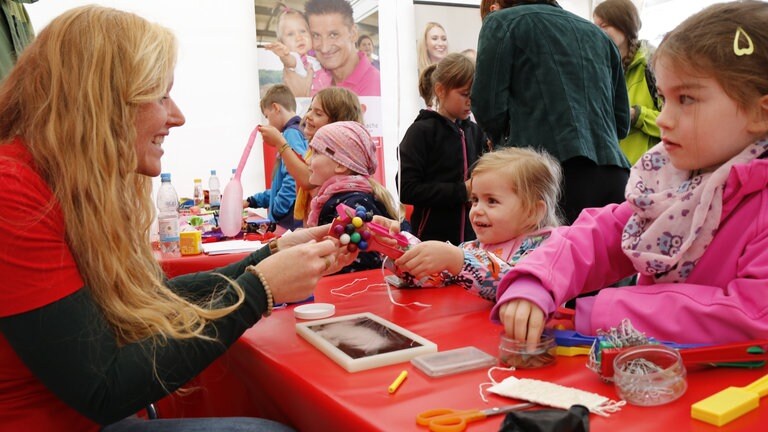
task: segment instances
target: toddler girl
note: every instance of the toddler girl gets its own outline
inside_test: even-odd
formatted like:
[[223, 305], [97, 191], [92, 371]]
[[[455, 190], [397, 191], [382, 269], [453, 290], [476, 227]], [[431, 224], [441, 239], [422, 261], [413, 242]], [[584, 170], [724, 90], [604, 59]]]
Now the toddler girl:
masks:
[[303, 13], [297, 10], [285, 7], [278, 17], [277, 24], [277, 42], [268, 44], [264, 47], [278, 56], [286, 69], [293, 71], [301, 77], [306, 77], [310, 68], [314, 71], [320, 70], [320, 65], [316, 58], [309, 55], [312, 45], [308, 23]]
[[472, 227], [477, 235], [477, 239], [454, 246], [446, 242], [428, 241], [414, 245], [401, 257], [395, 261], [396, 272], [406, 285], [425, 286], [441, 286], [451, 284], [458, 284], [488, 300], [495, 302], [498, 283], [504, 273], [549, 237], [552, 228], [558, 224], [557, 205], [561, 179], [560, 164], [546, 153], [539, 153], [532, 149], [506, 148], [485, 155], [479, 159], [472, 172], [470, 197], [471, 207], [469, 214]]
[[744, 1], [713, 5], [694, 15], [664, 37], [653, 59], [659, 93], [666, 100], [657, 121], [663, 142], [651, 149], [632, 167], [624, 203], [584, 211], [571, 227], [555, 230], [548, 241], [503, 277], [499, 287], [497, 304], [491, 314], [502, 322], [508, 336], [533, 343], [539, 339], [545, 320], [557, 306], [583, 292], [594, 291], [639, 271], [638, 286], [602, 289], [595, 297], [580, 298], [576, 303], [576, 330], [593, 335], [597, 329], [616, 327], [626, 317], [635, 328], [661, 340], [697, 343], [722, 343], [764, 338], [768, 331], [768, 87], [768, 2]]
[[[352, 208], [363, 207], [374, 214], [391, 218], [401, 213], [393, 199], [386, 189], [371, 177], [376, 172], [377, 164], [374, 144], [369, 133], [362, 124], [352, 121], [342, 121], [329, 124], [319, 129], [310, 142], [310, 146], [313, 152], [309, 159], [310, 183], [320, 185], [310, 204], [310, 209], [306, 225], [310, 227], [330, 223], [338, 216], [336, 209], [337, 205], [342, 203]], [[341, 273], [381, 267], [381, 257], [375, 252], [359, 253], [355, 262], [344, 268]]]
[[440, 240], [458, 244], [475, 238], [468, 219], [469, 208], [468, 203], [469, 168], [486, 150], [486, 137], [477, 125], [470, 120], [470, 91], [474, 74], [474, 63], [462, 54], [454, 53], [449, 55], [439, 63], [430, 77], [437, 102], [436, 110], [423, 109], [408, 129], [399, 146], [400, 167], [399, 178], [399, 189], [401, 202], [414, 205], [411, 222], [417, 237], [423, 240]]

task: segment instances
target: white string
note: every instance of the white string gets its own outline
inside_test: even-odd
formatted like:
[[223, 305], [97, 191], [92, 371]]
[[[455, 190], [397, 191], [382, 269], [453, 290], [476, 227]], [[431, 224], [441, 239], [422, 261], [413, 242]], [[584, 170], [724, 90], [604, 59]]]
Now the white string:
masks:
[[[430, 307], [433, 305], [419, 302], [418, 301], [404, 304], [399, 302], [395, 301], [393, 296], [390, 284], [385, 282], [384, 284], [387, 288], [387, 292], [391, 303], [397, 306], [406, 307], [412, 306], [416, 306], [426, 308]], [[382, 271], [382, 279], [386, 281], [385, 276], [386, 276], [385, 271], [385, 267], [386, 261], [391, 258], [385, 256], [384, 260], [382, 262], [381, 273]]]
[[516, 370], [515, 366], [510, 366], [505, 368], [503, 367], [495, 366], [488, 369], [487, 373], [488, 379], [489, 377], [490, 382], [485, 382], [478, 385], [479, 393], [481, 398], [485, 403], [489, 403], [488, 399], [485, 396], [484, 388], [492, 386], [499, 383], [493, 378], [492, 373], [496, 370], [506, 371], [511, 372]]
[[365, 289], [348, 294], [340, 292], [339, 291], [351, 286], [359, 282], [368, 280], [365, 278], [358, 278], [353, 281], [342, 286], [330, 290], [331, 294], [348, 298], [365, 292], [373, 285], [369, 285], [365, 287]]

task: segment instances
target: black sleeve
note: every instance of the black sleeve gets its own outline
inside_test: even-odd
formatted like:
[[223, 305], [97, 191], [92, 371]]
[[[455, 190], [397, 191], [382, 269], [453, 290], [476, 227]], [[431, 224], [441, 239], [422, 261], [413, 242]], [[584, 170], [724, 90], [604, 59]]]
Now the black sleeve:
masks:
[[[155, 344], [150, 340], [119, 346], [114, 333], [86, 287], [62, 299], [38, 309], [21, 314], [0, 319], [0, 330], [23, 361], [45, 386], [74, 409], [96, 422], [107, 424], [131, 415], [146, 405], [174, 391], [199, 373], [221, 354], [258, 320], [266, 309], [266, 295], [257, 277], [248, 272], [235, 279], [246, 292], [245, 302], [234, 312], [206, 326], [204, 334], [216, 339], [212, 341], [198, 338], [182, 340], [169, 340]], [[235, 290], [229, 288], [223, 300], [224, 305], [236, 302]], [[202, 286], [203, 275], [199, 274], [194, 280]]]
[[407, 131], [400, 145], [399, 155], [400, 159], [399, 186], [400, 198], [403, 203], [426, 207], [452, 207], [467, 201], [466, 187], [463, 181], [440, 181], [430, 174], [430, 170], [445, 151], [444, 149], [435, 150], [432, 142], [433, 138], [431, 131], [420, 125], [414, 124]]
[[251, 265], [255, 265], [270, 255], [269, 247], [267, 245], [252, 253], [240, 261], [226, 266], [207, 271], [181, 275], [166, 281], [167, 285], [178, 294], [183, 296], [191, 301], [200, 301], [209, 298], [216, 290], [226, 288], [227, 282], [220, 275], [235, 279], [244, 273], [247, 266]]

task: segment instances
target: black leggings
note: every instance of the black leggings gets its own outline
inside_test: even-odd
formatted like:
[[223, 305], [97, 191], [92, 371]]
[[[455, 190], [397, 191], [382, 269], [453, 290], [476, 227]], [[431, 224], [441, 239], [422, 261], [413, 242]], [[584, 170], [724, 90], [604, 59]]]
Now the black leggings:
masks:
[[560, 163], [563, 170], [563, 194], [559, 206], [565, 218], [565, 223], [570, 226], [584, 208], [600, 207], [613, 203], [622, 203], [625, 199], [625, 190], [630, 170], [613, 165], [599, 166], [586, 157], [576, 157]]

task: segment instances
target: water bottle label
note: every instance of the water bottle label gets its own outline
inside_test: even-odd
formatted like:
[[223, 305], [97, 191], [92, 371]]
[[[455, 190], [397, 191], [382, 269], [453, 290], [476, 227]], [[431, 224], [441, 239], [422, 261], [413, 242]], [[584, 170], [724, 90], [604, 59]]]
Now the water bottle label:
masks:
[[177, 219], [172, 219], [168, 220], [160, 220], [159, 224], [160, 242], [178, 242], [180, 238], [179, 235], [179, 225]]
[[209, 194], [209, 201], [211, 206], [220, 206], [220, 200], [221, 196], [219, 192], [215, 191], [210, 191]]

